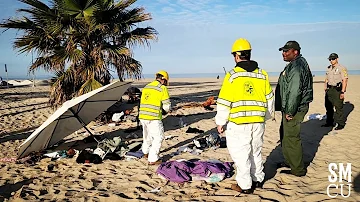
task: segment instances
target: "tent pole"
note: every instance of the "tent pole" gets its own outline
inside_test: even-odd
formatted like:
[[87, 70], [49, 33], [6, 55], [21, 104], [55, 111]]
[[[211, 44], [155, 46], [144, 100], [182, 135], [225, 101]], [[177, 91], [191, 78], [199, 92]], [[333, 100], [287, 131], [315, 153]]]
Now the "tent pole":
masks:
[[99, 142], [92, 133], [86, 126], [86, 125], [81, 118], [77, 115], [72, 108], [69, 108], [69, 109], [73, 114], [75, 117], [81, 124], [90, 135], [91, 136], [98, 142]]

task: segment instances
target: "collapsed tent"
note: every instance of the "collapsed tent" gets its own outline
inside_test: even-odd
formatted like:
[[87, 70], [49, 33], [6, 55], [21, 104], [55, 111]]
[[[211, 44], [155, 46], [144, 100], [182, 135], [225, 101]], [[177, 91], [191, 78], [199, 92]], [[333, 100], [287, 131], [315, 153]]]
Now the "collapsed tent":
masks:
[[119, 101], [132, 82], [123, 82], [117, 81], [70, 100], [66, 102], [55, 112], [38, 128], [21, 144], [18, 155], [18, 159], [24, 157], [30, 153], [43, 150], [57, 143], [67, 136], [83, 127], [91, 134], [91, 133], [86, 127], [90, 122], [115, 103]]

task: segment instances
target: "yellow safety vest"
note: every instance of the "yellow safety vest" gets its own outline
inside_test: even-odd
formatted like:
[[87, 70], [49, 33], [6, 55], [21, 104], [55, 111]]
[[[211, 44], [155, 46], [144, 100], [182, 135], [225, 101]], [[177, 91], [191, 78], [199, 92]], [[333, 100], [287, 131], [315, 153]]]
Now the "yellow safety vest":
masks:
[[162, 118], [162, 105], [164, 104], [168, 104], [170, 103], [170, 99], [168, 91], [166, 86], [162, 85], [159, 81], [156, 80], [148, 84], [143, 88], [140, 102], [140, 106], [139, 119], [148, 120], [161, 120]]
[[230, 113], [228, 118], [229, 122], [232, 122], [236, 124], [261, 123], [265, 122], [265, 116], [267, 108], [267, 100], [272, 99], [274, 95], [269, 81], [267, 72], [258, 68], [252, 72], [248, 72], [240, 67], [235, 67], [234, 69], [227, 73], [225, 77], [217, 100], [217, 104], [223, 105], [230, 108]]

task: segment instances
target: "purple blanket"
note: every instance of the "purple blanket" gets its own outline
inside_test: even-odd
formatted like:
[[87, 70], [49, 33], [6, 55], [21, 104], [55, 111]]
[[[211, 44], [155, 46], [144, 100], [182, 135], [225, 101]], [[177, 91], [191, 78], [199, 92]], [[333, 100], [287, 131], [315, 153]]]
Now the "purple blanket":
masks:
[[179, 162], [175, 161], [168, 161], [170, 162], [165, 162], [161, 164], [158, 168], [156, 172], [172, 182], [182, 183], [191, 180], [190, 174], [199, 175], [203, 177], [207, 177], [212, 173], [225, 173], [225, 177], [230, 177], [230, 174], [233, 169], [232, 162], [218, 163], [209, 162], [205, 161], [195, 161], [197, 162], [183, 161]]

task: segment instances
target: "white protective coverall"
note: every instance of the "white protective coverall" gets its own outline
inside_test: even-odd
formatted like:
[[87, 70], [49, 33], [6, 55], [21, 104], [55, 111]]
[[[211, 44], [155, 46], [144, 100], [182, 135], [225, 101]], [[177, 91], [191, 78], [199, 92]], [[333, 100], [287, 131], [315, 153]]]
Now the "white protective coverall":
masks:
[[155, 162], [159, 160], [159, 154], [164, 136], [164, 128], [162, 120], [162, 109], [166, 112], [170, 112], [171, 104], [168, 91], [166, 86], [157, 81], [154, 81], [144, 87], [141, 98], [140, 103], [140, 111], [139, 116], [140, 122], [143, 128], [143, 141], [142, 150], [144, 154], [148, 154], [148, 162]]
[[[236, 180], [241, 189], [245, 190], [252, 188], [252, 181], [257, 182], [262, 182], [264, 178], [262, 154], [261, 153], [263, 142], [263, 137], [265, 130], [265, 122], [261, 123], [257, 123], [237, 124], [233, 122], [229, 122], [230, 110], [232, 109], [218, 103], [217, 108], [217, 113], [215, 117], [215, 121], [218, 126], [224, 126], [228, 121], [227, 127], [225, 132], [228, 150], [236, 166]], [[272, 118], [274, 111], [275, 100], [273, 96], [270, 96], [271, 98], [267, 100], [267, 110], [265, 114], [265, 121]], [[228, 75], [225, 79], [230, 78]], [[243, 77], [238, 79], [244, 79]], [[271, 89], [271, 94], [273, 94]]]

